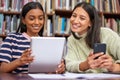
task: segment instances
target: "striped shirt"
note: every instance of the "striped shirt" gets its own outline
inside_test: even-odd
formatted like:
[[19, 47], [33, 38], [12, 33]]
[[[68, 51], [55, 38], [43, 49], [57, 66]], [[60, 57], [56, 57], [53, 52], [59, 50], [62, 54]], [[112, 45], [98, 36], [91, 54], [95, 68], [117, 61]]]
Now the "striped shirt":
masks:
[[[19, 33], [11, 33], [13, 34], [9, 34], [6, 38], [2, 44], [0, 51], [0, 64], [1, 62], [5, 62], [9, 63], [21, 57], [22, 54], [24, 50], [28, 49], [29, 47], [30, 49], [30, 38], [28, 38], [28, 37], [24, 35], [24, 32], [23, 34]], [[28, 73], [28, 65], [26, 64], [27, 65], [20, 66], [13, 71], [11, 72], [14, 73]]]

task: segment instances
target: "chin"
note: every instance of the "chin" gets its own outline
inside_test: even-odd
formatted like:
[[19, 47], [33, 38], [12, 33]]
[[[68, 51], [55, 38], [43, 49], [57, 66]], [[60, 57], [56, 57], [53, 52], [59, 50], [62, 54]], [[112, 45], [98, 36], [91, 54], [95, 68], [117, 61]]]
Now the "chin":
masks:
[[37, 33], [41, 30], [33, 30], [33, 32]]
[[72, 32], [80, 33], [79, 32], [78, 30], [72, 30]]

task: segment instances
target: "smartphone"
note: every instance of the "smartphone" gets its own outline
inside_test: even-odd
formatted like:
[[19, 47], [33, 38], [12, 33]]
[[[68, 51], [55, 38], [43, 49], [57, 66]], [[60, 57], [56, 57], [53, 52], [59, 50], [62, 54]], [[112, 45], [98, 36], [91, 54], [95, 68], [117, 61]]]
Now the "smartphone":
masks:
[[[106, 44], [104, 43], [95, 43], [94, 46], [94, 54], [101, 52], [103, 52], [105, 55], [106, 51]], [[94, 58], [97, 59], [99, 57]]]
[[94, 46], [94, 53], [96, 53], [103, 52], [105, 55], [106, 51], [106, 44], [104, 43], [95, 43]]

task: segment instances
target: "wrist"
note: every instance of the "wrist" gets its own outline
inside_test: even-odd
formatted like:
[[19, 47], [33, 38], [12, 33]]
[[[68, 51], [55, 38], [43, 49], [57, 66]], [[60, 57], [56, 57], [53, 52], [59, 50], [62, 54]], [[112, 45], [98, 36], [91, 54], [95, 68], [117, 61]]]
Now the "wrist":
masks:
[[112, 68], [108, 70], [111, 72], [120, 72], [120, 64], [114, 63], [112, 67], [110, 67]]
[[16, 66], [21, 66], [22, 64], [21, 60], [20, 59], [16, 59]]
[[89, 69], [89, 66], [87, 61], [83, 61], [85, 62], [81, 62], [79, 66], [79, 68], [81, 71], [85, 71]]

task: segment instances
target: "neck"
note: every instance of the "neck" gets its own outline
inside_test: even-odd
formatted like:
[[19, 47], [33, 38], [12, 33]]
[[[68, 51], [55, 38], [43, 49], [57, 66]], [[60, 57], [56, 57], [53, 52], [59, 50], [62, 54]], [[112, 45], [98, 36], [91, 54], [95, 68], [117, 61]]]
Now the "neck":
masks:
[[31, 37], [35, 37], [39, 36], [38, 33], [30, 34], [31, 33], [26, 33], [27, 35]]

